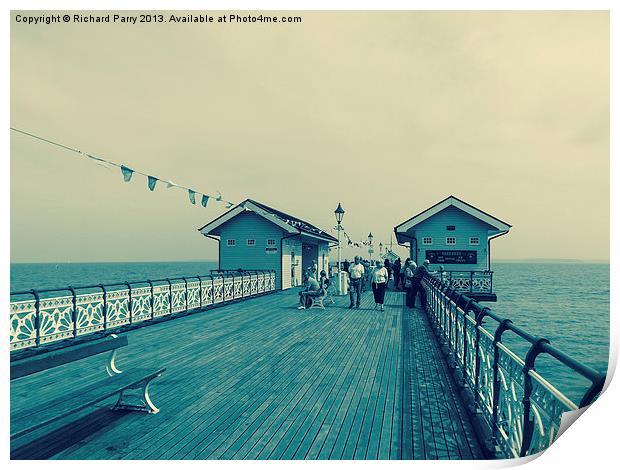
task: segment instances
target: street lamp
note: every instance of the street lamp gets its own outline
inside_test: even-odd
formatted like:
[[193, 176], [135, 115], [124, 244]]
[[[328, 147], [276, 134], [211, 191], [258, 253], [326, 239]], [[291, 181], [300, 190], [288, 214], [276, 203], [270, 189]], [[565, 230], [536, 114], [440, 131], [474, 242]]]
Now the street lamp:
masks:
[[372, 255], [374, 250], [373, 249], [372, 240], [373, 242], [373, 236], [371, 232], [368, 235], [369, 247], [370, 263], [372, 266]]
[[337, 225], [338, 251], [338, 292], [341, 296], [343, 293], [343, 279], [341, 273], [341, 243], [340, 241], [341, 223], [345, 212], [339, 202], [338, 206], [335, 211], [334, 211], [338, 226]]

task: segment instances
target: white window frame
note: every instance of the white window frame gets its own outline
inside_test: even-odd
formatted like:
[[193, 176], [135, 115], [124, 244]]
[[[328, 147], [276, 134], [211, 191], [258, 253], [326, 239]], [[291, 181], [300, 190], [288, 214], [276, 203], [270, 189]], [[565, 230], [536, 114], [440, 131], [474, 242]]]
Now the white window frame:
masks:
[[267, 246], [275, 246], [276, 244], [276, 240], [274, 239], [267, 239]]
[[257, 246], [256, 245], [256, 240], [254, 239], [247, 239], [246, 241], [246, 245], [249, 247]]
[[[452, 246], [457, 244], [457, 242], [456, 237], [450, 236], [448, 237], [446, 237], [445, 242], [446, 245], [450, 245]], [[455, 240], [452, 243], [448, 241], [451, 240]]]
[[[469, 245], [473, 245], [477, 246], [480, 245], [480, 237], [475, 236], [473, 237], [469, 237]], [[476, 240], [475, 242], [472, 240]]]
[[423, 237], [422, 240], [422, 245], [432, 245], [433, 243], [433, 238], [431, 237]]
[[227, 239], [226, 247], [235, 247], [236, 245], [236, 239]]

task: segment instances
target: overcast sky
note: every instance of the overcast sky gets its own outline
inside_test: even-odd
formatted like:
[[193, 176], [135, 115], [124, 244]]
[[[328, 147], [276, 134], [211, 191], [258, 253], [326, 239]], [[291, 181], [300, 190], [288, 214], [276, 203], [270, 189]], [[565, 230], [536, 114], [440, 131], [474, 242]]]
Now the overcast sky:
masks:
[[[302, 24], [77, 24], [27, 25], [11, 22], [11, 125], [204, 192], [219, 191], [234, 203], [250, 197], [330, 230], [335, 224], [333, 211], [340, 201], [346, 212], [343, 224], [354, 239], [364, 240], [369, 231], [386, 244], [395, 225], [452, 194], [513, 225], [511, 232], [493, 242], [493, 258], [609, 258], [609, 20], [607, 12], [476, 12], [342, 13], [302, 13]], [[200, 235], [196, 229], [221, 214], [225, 207], [211, 202], [207, 209], [189, 204], [186, 193], [159, 187], [151, 194], [143, 177], [124, 184], [119, 171], [102, 168], [72, 153], [11, 133], [11, 258], [13, 262], [190, 260], [216, 258], [216, 243]]]

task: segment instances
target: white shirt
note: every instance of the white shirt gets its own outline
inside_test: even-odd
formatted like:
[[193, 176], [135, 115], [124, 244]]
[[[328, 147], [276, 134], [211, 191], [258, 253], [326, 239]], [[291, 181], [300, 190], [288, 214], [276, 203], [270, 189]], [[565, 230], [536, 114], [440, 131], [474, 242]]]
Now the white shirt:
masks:
[[353, 279], [360, 279], [363, 277], [364, 273], [364, 267], [361, 263], [359, 264], [354, 264], [349, 267], [349, 274], [352, 280]]
[[387, 281], [388, 273], [387, 269], [384, 267], [380, 267], [382, 268], [375, 269], [373, 273], [373, 282], [378, 284], [380, 283], [384, 283]]

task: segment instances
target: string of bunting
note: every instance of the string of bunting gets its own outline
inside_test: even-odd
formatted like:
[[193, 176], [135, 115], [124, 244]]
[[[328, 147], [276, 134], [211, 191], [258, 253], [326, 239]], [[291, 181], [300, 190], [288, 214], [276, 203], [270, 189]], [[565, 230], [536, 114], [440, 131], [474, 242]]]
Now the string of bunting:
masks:
[[347, 246], [352, 246], [358, 248], [362, 246], [369, 246], [371, 242], [367, 241], [354, 241], [346, 231], [341, 224], [341, 230], [345, 237], [347, 241]]
[[91, 154], [75, 148], [70, 147], [25, 131], [20, 129], [10, 127], [11, 130], [41, 141], [63, 148], [93, 161], [99, 165], [109, 169], [115, 167], [120, 169], [124, 182], [130, 182], [134, 174], [138, 174], [147, 178], [147, 186], [150, 191], [154, 191], [158, 182], [166, 183], [166, 189], [175, 188], [186, 190], [191, 204], [196, 205], [197, 196], [201, 196], [199, 200], [202, 207], [207, 207], [209, 200], [212, 199], [225, 205], [227, 209], [233, 207], [234, 203], [224, 199], [221, 193], [217, 191], [217, 195], [214, 195], [192, 189], [175, 183], [170, 180], [166, 180], [129, 167], [123, 164], [119, 164]]

